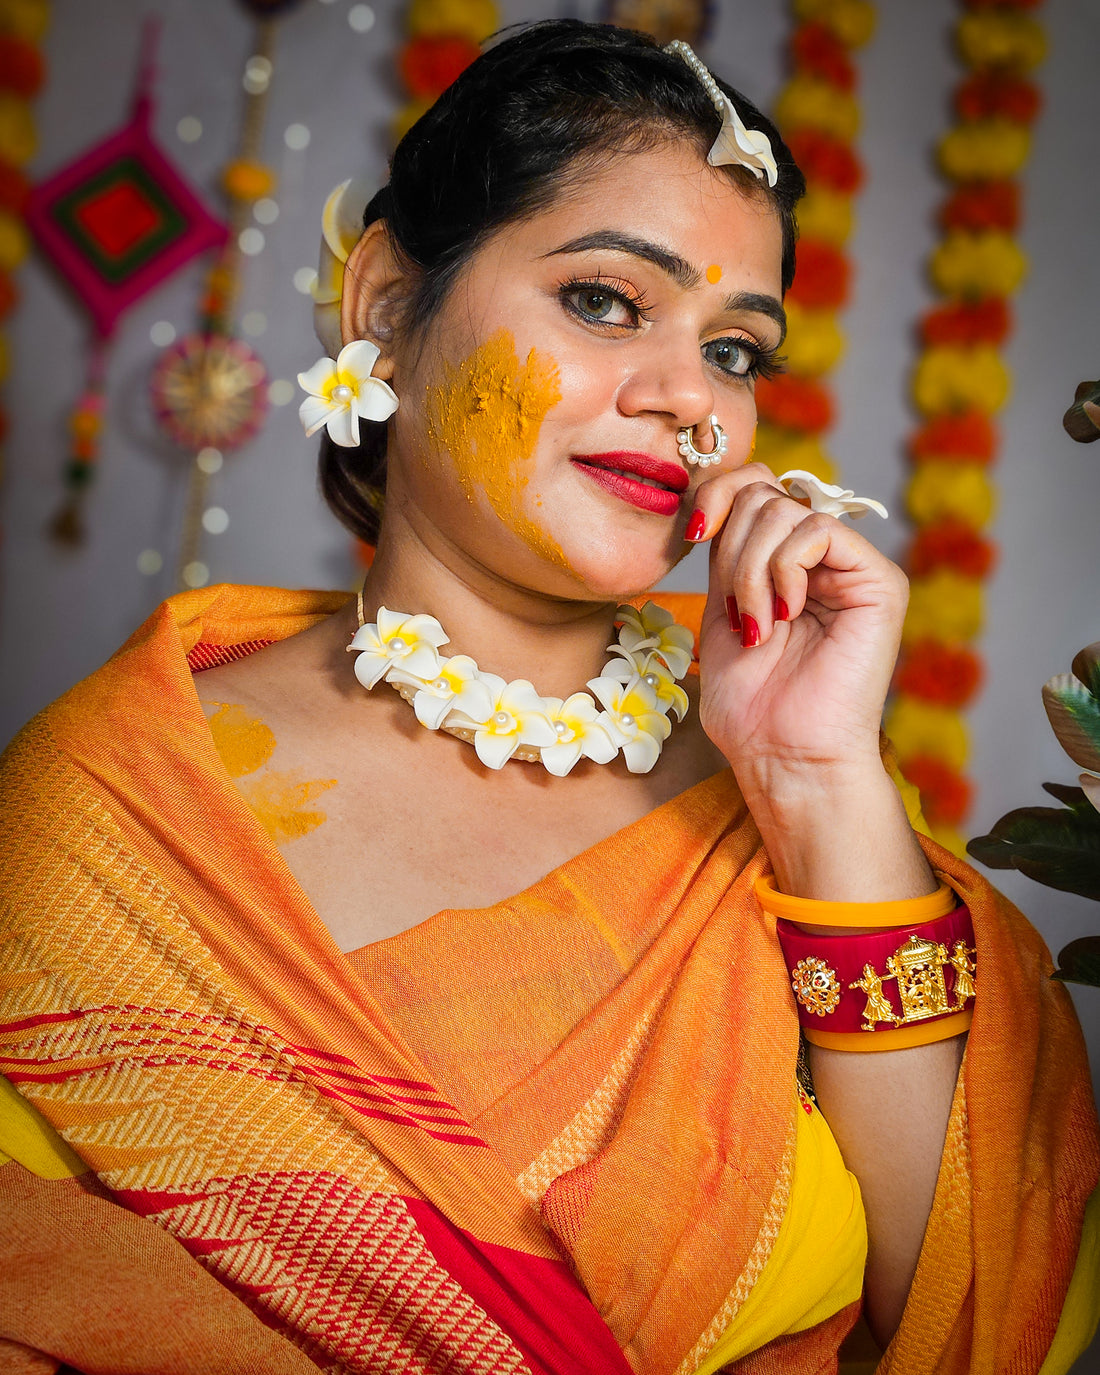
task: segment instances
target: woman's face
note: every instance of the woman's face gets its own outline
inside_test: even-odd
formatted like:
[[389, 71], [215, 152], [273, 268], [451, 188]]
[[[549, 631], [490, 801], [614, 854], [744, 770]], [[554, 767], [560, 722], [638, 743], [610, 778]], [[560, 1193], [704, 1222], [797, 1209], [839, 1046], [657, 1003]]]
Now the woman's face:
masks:
[[[547, 595], [603, 600], [649, 589], [682, 557], [684, 531], [699, 484], [747, 461], [755, 425], [754, 378], [782, 342], [781, 231], [778, 217], [764, 197], [745, 193], [683, 143], [620, 158], [575, 176], [552, 208], [499, 231], [473, 258], [420, 340], [396, 349], [393, 385], [402, 400], [391, 430], [388, 466], [411, 524], [436, 548], [454, 548], [492, 574]], [[705, 419], [714, 412], [729, 439], [723, 463], [699, 471], [678, 454], [677, 429], [701, 422], [700, 448], [713, 447]]]

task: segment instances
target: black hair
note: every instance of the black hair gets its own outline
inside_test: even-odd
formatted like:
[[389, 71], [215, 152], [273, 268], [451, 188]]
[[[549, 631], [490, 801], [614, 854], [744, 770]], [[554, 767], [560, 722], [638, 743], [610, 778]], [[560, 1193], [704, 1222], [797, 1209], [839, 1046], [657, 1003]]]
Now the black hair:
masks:
[[[383, 218], [396, 252], [416, 284], [404, 312], [405, 327], [421, 332], [440, 308], [463, 266], [495, 231], [551, 205], [579, 167], [619, 154], [640, 152], [682, 139], [695, 143], [704, 159], [721, 126], [720, 116], [700, 82], [681, 57], [666, 52], [648, 35], [604, 25], [561, 19], [510, 29], [469, 66], [402, 138], [392, 157], [389, 183], [372, 198], [364, 213], [364, 228]], [[323, 431], [320, 461], [321, 489], [329, 505], [341, 521], [368, 544], [377, 542], [385, 481], [386, 427], [382, 423], [361, 422], [363, 437], [358, 448], [337, 447]], [[793, 208], [805, 190], [805, 180], [771, 121], [737, 91], [718, 80], [748, 128], [766, 132], [778, 166], [775, 188], [736, 164], [722, 168], [747, 193], [765, 195], [779, 215], [782, 228], [782, 285], [785, 292], [794, 276], [796, 228]]]

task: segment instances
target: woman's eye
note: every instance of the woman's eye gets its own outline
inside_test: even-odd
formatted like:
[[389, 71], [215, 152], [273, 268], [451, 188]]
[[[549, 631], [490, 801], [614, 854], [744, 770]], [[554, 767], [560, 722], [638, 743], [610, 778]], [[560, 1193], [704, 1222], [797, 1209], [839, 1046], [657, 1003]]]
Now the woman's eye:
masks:
[[733, 376], [746, 376], [753, 372], [756, 359], [756, 352], [738, 340], [723, 338], [708, 343], [704, 348], [704, 355], [710, 363]]
[[565, 303], [584, 320], [606, 324], [632, 326], [637, 324], [637, 310], [617, 293], [599, 287], [578, 287], [564, 293]]

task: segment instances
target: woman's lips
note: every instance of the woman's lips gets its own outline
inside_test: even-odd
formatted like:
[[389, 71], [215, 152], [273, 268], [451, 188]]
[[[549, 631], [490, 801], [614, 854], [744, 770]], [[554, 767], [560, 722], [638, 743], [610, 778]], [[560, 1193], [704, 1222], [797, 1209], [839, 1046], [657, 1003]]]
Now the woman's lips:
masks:
[[680, 496], [689, 484], [689, 476], [681, 466], [644, 454], [618, 451], [591, 455], [575, 455], [572, 460], [588, 477], [613, 495], [643, 510], [667, 516], [676, 514], [680, 506]]

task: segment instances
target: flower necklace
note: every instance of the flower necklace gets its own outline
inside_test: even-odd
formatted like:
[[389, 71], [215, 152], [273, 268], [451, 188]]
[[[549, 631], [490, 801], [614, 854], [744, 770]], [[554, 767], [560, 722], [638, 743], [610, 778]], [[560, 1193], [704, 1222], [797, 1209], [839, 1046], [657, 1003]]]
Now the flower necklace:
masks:
[[690, 703], [680, 683], [692, 661], [693, 635], [664, 609], [648, 601], [640, 611], [628, 604], [617, 608], [618, 638], [600, 675], [566, 699], [541, 696], [527, 679], [510, 681], [481, 670], [470, 656], [441, 657], [438, 650], [450, 641], [439, 622], [428, 614], [410, 615], [379, 607], [377, 623], [365, 624], [361, 591], [357, 599], [358, 628], [346, 650], [357, 653], [353, 671], [366, 690], [385, 680], [412, 706], [419, 722], [430, 730], [441, 729], [473, 745], [484, 765], [499, 770], [511, 758], [540, 763], [552, 774], [565, 777], [581, 757], [608, 764], [621, 752], [629, 772], [644, 773], [652, 769], [672, 728], [669, 713], [682, 721]]

